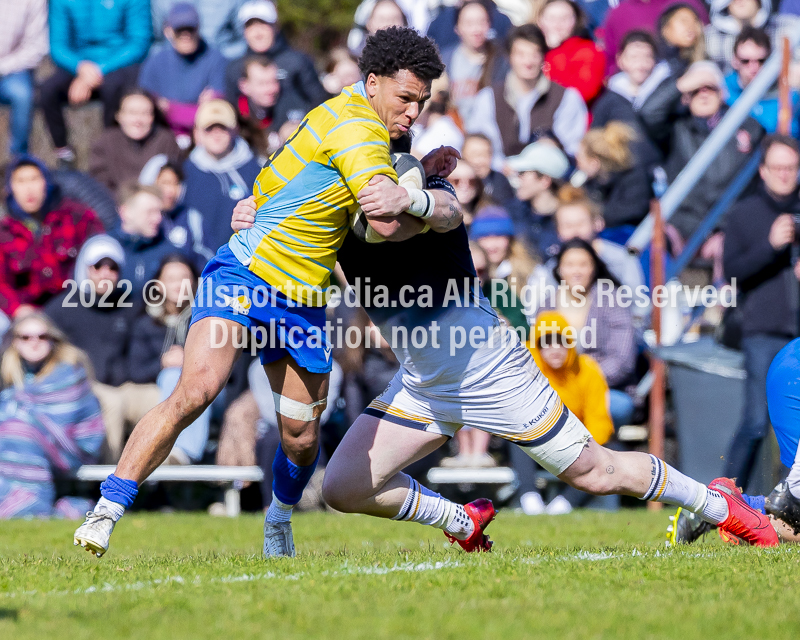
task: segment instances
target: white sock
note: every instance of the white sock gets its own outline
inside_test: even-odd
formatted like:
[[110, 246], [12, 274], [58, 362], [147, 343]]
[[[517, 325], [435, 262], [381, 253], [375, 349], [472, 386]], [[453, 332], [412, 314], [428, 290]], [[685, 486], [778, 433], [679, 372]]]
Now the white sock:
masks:
[[101, 497], [95, 508], [102, 506], [106, 508], [114, 521], [117, 522], [125, 514], [125, 506], [121, 504], [109, 500], [104, 497]]
[[655, 456], [650, 455], [652, 466], [650, 486], [642, 499], [680, 506], [700, 515], [706, 520], [714, 524], [718, 524], [727, 518], [728, 514], [727, 502], [718, 492], [709, 490], [706, 486], [681, 473]]
[[266, 521], [275, 524], [285, 523], [290, 521], [294, 505], [287, 505], [278, 500], [273, 491], [272, 497], [272, 501], [268, 509], [266, 516]]
[[474, 531], [474, 524], [467, 514], [463, 506], [454, 503], [425, 487], [409, 477], [409, 491], [400, 512], [392, 519], [397, 520], [411, 521], [441, 529], [460, 540], [466, 540]]
[[723, 496], [719, 492], [710, 489], [706, 489], [707, 493], [707, 501], [701, 512], [698, 512], [703, 519], [713, 524], [719, 524], [725, 520], [729, 514], [729, 510], [727, 502]]
[[445, 531], [459, 540], [466, 540], [474, 532], [475, 528], [474, 523], [465, 510], [463, 505], [450, 503], [453, 508], [449, 522], [444, 528]]

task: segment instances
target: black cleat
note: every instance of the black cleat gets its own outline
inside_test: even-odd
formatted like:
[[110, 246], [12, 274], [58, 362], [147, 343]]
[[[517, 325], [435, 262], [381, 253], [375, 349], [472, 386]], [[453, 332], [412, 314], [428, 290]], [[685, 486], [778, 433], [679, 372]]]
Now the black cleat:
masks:
[[667, 534], [667, 546], [675, 546], [679, 544], [691, 544], [699, 538], [709, 532], [717, 528], [716, 526], [703, 520], [696, 514], [682, 508], [678, 508], [676, 514], [670, 517], [672, 524], [668, 527]]
[[765, 512], [784, 522], [793, 529], [796, 535], [800, 534], [800, 500], [793, 495], [789, 490], [787, 482], [785, 481], [778, 484], [772, 492], [766, 499], [765, 504]]

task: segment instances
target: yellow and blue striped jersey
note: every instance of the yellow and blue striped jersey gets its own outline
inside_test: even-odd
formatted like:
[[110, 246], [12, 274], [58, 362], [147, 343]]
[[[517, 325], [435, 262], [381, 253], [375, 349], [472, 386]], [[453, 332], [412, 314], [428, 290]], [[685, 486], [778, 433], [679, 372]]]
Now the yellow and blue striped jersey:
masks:
[[257, 212], [254, 226], [232, 236], [229, 245], [234, 255], [254, 273], [293, 300], [305, 305], [320, 306], [325, 300], [318, 293], [328, 288], [337, 253], [348, 231], [351, 217], [358, 207], [356, 196], [375, 175], [383, 174], [398, 181], [391, 162], [388, 130], [368, 102], [362, 81], [311, 111], [284, 145], [270, 157], [254, 184]]

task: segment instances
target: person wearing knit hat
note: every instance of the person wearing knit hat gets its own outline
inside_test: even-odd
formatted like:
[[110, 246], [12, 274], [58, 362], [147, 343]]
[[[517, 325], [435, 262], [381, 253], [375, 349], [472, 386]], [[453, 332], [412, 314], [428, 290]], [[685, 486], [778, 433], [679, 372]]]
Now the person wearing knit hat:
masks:
[[506, 210], [500, 207], [494, 206], [487, 206], [480, 210], [474, 219], [470, 228], [470, 237], [472, 240], [479, 241], [488, 237], [513, 237], [515, 234], [514, 224]]
[[[609, 388], [601, 368], [591, 356], [579, 352], [573, 329], [564, 316], [555, 311], [542, 311], [531, 328], [531, 338], [527, 345], [539, 369], [570, 411], [583, 422], [597, 443], [604, 444], [614, 436], [614, 427], [608, 404]], [[590, 495], [569, 487], [551, 501], [546, 507], [529, 471], [532, 462], [525, 456], [513, 451], [511, 461], [520, 478], [520, 506], [527, 515], [547, 514], [552, 515], [567, 513], [574, 507], [585, 506], [591, 499]]]
[[[536, 266], [534, 261], [521, 243], [516, 240], [514, 223], [506, 210], [496, 206], [488, 206], [479, 210], [470, 228], [470, 239], [476, 242], [486, 256], [489, 277], [483, 285], [484, 293], [489, 299], [494, 309], [513, 326], [526, 334], [528, 325], [520, 295], [514, 297], [499, 293], [512, 288], [519, 294]], [[499, 280], [505, 280], [507, 284], [497, 285]]]

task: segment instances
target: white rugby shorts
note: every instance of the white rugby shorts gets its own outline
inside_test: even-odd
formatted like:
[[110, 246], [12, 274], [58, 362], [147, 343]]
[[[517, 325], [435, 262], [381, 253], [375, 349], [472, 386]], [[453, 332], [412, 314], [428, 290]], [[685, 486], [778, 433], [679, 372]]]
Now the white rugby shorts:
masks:
[[[565, 406], [536, 365], [530, 353], [512, 330], [495, 324], [495, 330], [503, 335], [504, 340], [497, 340], [452, 359], [462, 370], [448, 374], [436, 366], [430, 366], [431, 372], [438, 368], [434, 377], [420, 376], [419, 366], [425, 367], [421, 357], [414, 358], [416, 370], [412, 372], [404, 364], [384, 392], [367, 407], [366, 414], [404, 426], [451, 437], [463, 426], [475, 428], [508, 440], [522, 447], [536, 462], [555, 475], [561, 474], [577, 459], [591, 437], [587, 429]], [[462, 311], [462, 321], [475, 312]]]

